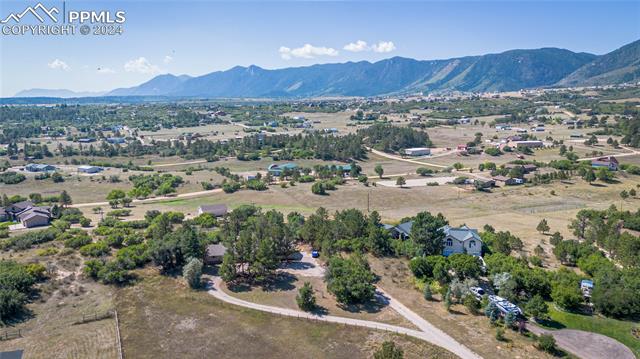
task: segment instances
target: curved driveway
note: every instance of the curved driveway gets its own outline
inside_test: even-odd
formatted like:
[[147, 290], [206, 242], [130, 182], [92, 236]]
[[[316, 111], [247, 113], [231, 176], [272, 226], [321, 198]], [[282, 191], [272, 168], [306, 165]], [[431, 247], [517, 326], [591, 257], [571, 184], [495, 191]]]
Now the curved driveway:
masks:
[[419, 328], [424, 331], [420, 331], [383, 323], [328, 315], [318, 315], [311, 313], [285, 308], [271, 306], [245, 301], [230, 295], [220, 289], [221, 277], [212, 277], [212, 281], [208, 283], [208, 293], [213, 296], [225, 302], [244, 307], [280, 315], [328, 322], [356, 326], [388, 331], [411, 336], [437, 345], [455, 354], [464, 359], [480, 359], [481, 357], [443, 332], [436, 328], [392, 298], [384, 293], [380, 293], [390, 302], [389, 305], [415, 324]]

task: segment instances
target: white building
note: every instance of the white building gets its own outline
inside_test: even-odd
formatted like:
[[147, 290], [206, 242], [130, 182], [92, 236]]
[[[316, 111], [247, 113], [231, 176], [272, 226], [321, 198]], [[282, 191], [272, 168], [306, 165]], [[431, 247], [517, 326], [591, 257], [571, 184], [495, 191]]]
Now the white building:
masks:
[[421, 147], [417, 147], [415, 148], [408, 148], [404, 150], [404, 153], [409, 156], [420, 156], [428, 155], [432, 154], [430, 148]]

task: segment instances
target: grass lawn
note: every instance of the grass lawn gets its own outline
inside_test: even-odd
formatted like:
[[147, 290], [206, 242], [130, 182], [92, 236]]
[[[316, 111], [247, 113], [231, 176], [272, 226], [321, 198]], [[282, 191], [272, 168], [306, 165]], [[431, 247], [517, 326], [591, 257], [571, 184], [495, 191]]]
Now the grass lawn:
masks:
[[545, 323], [548, 328], [556, 329], [565, 328], [582, 330], [601, 334], [616, 339], [630, 348], [636, 356], [640, 356], [640, 340], [632, 335], [632, 328], [640, 326], [637, 322], [617, 320], [598, 316], [590, 316], [560, 311], [550, 304], [549, 309], [549, 314], [552, 320], [550, 323]]

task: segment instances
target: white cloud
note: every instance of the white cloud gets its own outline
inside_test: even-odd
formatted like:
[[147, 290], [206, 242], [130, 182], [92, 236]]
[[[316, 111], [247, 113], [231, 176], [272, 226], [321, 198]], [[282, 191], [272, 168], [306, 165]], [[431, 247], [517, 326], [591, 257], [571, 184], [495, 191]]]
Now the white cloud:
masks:
[[279, 47], [279, 52], [282, 58], [289, 61], [292, 57], [310, 59], [320, 56], [337, 56], [339, 52], [333, 48], [321, 47], [316, 47], [309, 44], [305, 44], [304, 46], [297, 48], [292, 49], [284, 46]]
[[136, 72], [146, 74], [155, 74], [160, 72], [160, 68], [157, 66], [152, 64], [144, 57], [140, 57], [129, 61], [124, 64], [124, 68], [126, 72]]
[[58, 70], [68, 71], [71, 68], [63, 61], [58, 59], [56, 59], [46, 65], [51, 69]]
[[116, 71], [110, 68], [106, 67], [101, 67], [97, 69], [97, 72], [100, 74], [112, 74], [116, 73]]
[[370, 48], [367, 43], [367, 42], [360, 40], [355, 41], [357, 42], [353, 42], [346, 45], [342, 48], [345, 50], [353, 52], [359, 52], [366, 51], [370, 50]]
[[173, 62], [174, 58], [172, 56], [168, 55], [166, 55], [163, 60], [164, 64], [168, 64], [172, 62]]
[[372, 50], [375, 52], [380, 53], [386, 53], [394, 51], [396, 48], [393, 42], [391, 41], [380, 41], [379, 43], [372, 46]]

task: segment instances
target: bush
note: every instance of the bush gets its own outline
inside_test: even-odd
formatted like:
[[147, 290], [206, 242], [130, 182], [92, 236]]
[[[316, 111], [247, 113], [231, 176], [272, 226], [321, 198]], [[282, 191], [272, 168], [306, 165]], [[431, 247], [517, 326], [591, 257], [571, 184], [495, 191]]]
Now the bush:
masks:
[[76, 249], [82, 247], [91, 243], [92, 241], [91, 237], [87, 234], [85, 232], [85, 234], [74, 236], [68, 239], [64, 242], [65, 247], [72, 248]]
[[313, 310], [316, 306], [316, 299], [313, 292], [313, 287], [309, 282], [305, 282], [303, 286], [299, 289], [298, 294], [295, 298], [299, 308], [305, 311], [309, 311]]
[[95, 243], [91, 243], [83, 246], [80, 249], [80, 253], [85, 256], [98, 257], [108, 254], [110, 250], [109, 246], [104, 242], [100, 241]]
[[480, 303], [477, 298], [473, 295], [472, 294], [468, 294], [464, 297], [463, 302], [464, 306], [468, 309], [470, 313], [474, 314], [478, 313], [481, 307], [480, 308]]
[[326, 189], [324, 183], [320, 182], [317, 182], [313, 184], [311, 188], [312, 193], [318, 195], [325, 195], [326, 193]]
[[37, 280], [41, 280], [45, 278], [46, 269], [44, 265], [40, 263], [33, 263], [26, 265], [26, 269], [27, 273]]
[[374, 298], [375, 288], [373, 284], [375, 277], [365, 259], [359, 256], [355, 256], [347, 259], [338, 257], [334, 257], [329, 260], [328, 270], [326, 276], [327, 286], [328, 290], [334, 294], [339, 302], [345, 304], [349, 304], [364, 303]]
[[374, 359], [401, 359], [404, 357], [404, 353], [401, 348], [396, 346], [394, 342], [390, 341], [386, 341], [382, 343], [381, 348], [377, 350], [374, 354]]
[[549, 353], [555, 353], [557, 350], [556, 346], [556, 342], [554, 338], [551, 334], [543, 334], [538, 337], [538, 347], [539, 349]]
[[500, 327], [497, 327], [495, 336], [496, 340], [501, 341], [505, 341], [506, 339], [504, 335], [505, 333], [504, 328]]
[[86, 228], [91, 226], [91, 220], [89, 218], [83, 217], [82, 217], [79, 222], [81, 226]]
[[183, 269], [183, 275], [187, 282], [191, 288], [196, 288], [200, 287], [202, 273], [202, 269], [203, 265], [202, 261], [196, 258], [191, 258], [188, 262]]

